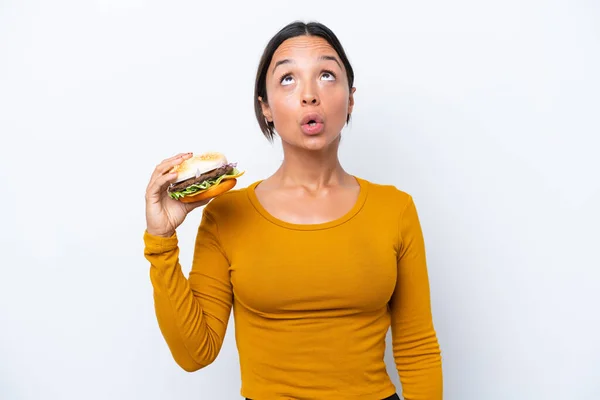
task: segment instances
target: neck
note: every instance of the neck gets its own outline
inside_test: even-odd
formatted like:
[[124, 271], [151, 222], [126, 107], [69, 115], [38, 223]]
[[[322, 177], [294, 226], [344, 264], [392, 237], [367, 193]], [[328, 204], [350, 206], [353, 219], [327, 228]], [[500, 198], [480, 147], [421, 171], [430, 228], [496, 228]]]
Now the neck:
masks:
[[337, 141], [327, 148], [320, 151], [312, 151], [298, 148], [283, 144], [284, 160], [282, 164], [273, 177], [277, 179], [283, 186], [301, 186], [312, 189], [318, 189], [322, 187], [343, 185], [348, 181], [349, 175], [344, 170], [341, 165], [338, 156], [339, 141]]

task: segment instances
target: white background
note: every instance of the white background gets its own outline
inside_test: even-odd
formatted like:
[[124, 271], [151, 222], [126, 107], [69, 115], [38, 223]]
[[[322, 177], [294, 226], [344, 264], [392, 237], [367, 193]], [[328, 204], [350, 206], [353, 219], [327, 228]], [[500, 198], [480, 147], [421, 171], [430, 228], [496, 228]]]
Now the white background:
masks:
[[[0, 0], [0, 217], [0, 399], [239, 399], [239, 373], [232, 324], [220, 356], [212, 366], [190, 375], [175, 364], [161, 336], [154, 315], [147, 261], [143, 258], [144, 190], [155, 164], [177, 152], [220, 150], [247, 172], [239, 182], [240, 188], [273, 172], [281, 160], [280, 144], [271, 145], [262, 137], [254, 117], [252, 100], [255, 70], [264, 45], [275, 32], [292, 20], [318, 20], [333, 29], [345, 46], [356, 73], [356, 104], [351, 125], [345, 129], [340, 155], [347, 171], [378, 183], [390, 183], [414, 195], [426, 237], [435, 323], [443, 353], [446, 400], [567, 400], [600, 399], [600, 211], [600, 95], [600, 4], [596, 1], [473, 0], [400, 2], [223, 2], [119, 0], [105, 1], [32, 1]], [[201, 209], [194, 211], [179, 230], [181, 259], [187, 274]], [[388, 352], [389, 369], [398, 384]]]

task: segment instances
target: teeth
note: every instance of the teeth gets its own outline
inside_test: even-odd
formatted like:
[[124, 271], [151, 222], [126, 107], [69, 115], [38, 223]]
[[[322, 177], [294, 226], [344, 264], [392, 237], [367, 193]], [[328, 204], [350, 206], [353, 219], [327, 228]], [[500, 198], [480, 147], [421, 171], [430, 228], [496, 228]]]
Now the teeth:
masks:
[[312, 121], [310, 123], [309, 121], [309, 126], [315, 126], [316, 124], [316, 122]]

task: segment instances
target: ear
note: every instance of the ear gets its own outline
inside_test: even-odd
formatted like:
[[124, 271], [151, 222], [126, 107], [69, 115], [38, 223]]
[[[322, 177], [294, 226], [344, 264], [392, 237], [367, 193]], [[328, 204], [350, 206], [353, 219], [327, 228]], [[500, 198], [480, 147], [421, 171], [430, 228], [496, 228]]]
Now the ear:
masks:
[[350, 91], [348, 107], [348, 115], [351, 115], [353, 110], [354, 104], [354, 94], [356, 90], [356, 89], [354, 86]]
[[261, 96], [258, 96], [258, 99], [260, 103], [262, 110], [262, 112], [268, 122], [273, 122], [272, 113], [271, 115], [271, 110], [268, 104], [264, 102]]

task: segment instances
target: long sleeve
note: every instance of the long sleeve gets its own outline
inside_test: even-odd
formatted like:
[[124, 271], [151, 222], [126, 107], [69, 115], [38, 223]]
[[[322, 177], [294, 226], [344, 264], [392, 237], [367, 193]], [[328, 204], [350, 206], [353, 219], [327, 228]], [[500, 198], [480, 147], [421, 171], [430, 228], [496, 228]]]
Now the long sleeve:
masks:
[[169, 238], [163, 238], [144, 233], [144, 256], [150, 263], [150, 277], [153, 288], [155, 311], [160, 330], [177, 364], [190, 373], [208, 365], [214, 361], [220, 351], [228, 323], [232, 305], [232, 291], [229, 275], [229, 263], [219, 241], [218, 226], [205, 207], [196, 238], [192, 268], [188, 278], [184, 277], [179, 260], [178, 240], [176, 234]]
[[432, 318], [429, 283], [423, 234], [413, 199], [409, 196], [408, 201], [401, 216], [399, 224], [398, 267], [397, 285], [391, 300], [393, 352], [403, 391], [403, 395], [406, 400], [441, 400], [443, 396], [443, 383], [441, 353]]

